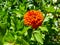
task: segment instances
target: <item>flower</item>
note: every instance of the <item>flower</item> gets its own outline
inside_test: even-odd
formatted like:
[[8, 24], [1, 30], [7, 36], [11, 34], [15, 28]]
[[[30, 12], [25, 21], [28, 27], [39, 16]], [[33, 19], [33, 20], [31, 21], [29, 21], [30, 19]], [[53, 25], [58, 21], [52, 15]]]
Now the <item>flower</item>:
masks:
[[37, 28], [42, 25], [43, 20], [44, 18], [42, 14], [43, 13], [37, 10], [31, 10], [27, 12], [24, 14], [24, 24], [28, 26], [32, 26], [32, 28]]

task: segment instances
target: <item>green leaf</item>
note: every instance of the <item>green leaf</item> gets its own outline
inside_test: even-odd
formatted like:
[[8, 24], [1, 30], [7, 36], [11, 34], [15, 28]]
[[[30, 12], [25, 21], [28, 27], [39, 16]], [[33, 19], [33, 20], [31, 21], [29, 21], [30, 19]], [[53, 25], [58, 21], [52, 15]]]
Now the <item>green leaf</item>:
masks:
[[3, 37], [5, 35], [6, 31], [7, 25], [3, 23], [0, 23], [0, 33]]
[[54, 6], [50, 5], [49, 7], [47, 6], [45, 6], [45, 10], [48, 12], [55, 12]]
[[27, 42], [23, 39], [21, 39], [23, 43], [23, 45], [29, 45], [28, 42]]
[[14, 45], [14, 43], [4, 42], [4, 45]]
[[3, 45], [3, 37], [0, 33], [0, 45]]
[[40, 43], [43, 44], [42, 34], [38, 31], [35, 31], [34, 34], [35, 39]]
[[0, 45], [3, 45], [3, 43], [4, 42], [0, 41]]
[[42, 32], [48, 32], [48, 30], [46, 26], [42, 27], [38, 27], [40, 28]]
[[55, 27], [53, 27], [51, 28], [58, 32], [59, 30]]
[[23, 29], [24, 26], [23, 21], [23, 20], [20, 21], [19, 19], [17, 22], [17, 30], [22, 29]]
[[27, 45], [29, 45], [29, 43], [25, 41], [25, 40], [20, 37], [18, 37], [16, 41], [16, 44]]
[[4, 37], [4, 41], [7, 42], [14, 42], [14, 38], [15, 39], [13, 35], [12, 36], [11, 32], [7, 31]]
[[60, 9], [58, 9], [57, 12], [60, 12]]
[[30, 26], [28, 27], [24, 27], [24, 28], [21, 32], [21, 34], [23, 34], [32, 27]]

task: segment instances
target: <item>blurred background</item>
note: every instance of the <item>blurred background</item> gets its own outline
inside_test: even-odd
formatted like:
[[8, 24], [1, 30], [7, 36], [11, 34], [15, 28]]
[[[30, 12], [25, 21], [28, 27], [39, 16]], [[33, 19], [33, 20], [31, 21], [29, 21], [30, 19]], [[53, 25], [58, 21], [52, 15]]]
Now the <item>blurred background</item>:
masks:
[[[60, 45], [60, 0], [0, 0], [0, 45]], [[29, 26], [25, 26], [24, 23], [23, 18], [24, 14], [29, 10], [39, 10], [43, 13], [44, 19], [42, 26], [40, 26], [36, 29], [34, 30]]]

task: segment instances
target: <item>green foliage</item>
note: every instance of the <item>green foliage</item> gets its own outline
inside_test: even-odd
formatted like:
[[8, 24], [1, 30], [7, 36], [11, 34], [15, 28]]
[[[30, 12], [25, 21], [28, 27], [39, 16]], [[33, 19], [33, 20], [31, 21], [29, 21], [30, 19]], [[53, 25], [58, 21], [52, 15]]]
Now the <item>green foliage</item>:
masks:
[[[60, 45], [60, 1], [59, 0], [55, 1], [51, 0], [0, 0], [0, 45]], [[24, 18], [23, 20], [24, 14], [29, 10], [41, 10], [42, 13], [43, 11], [44, 20], [42, 24], [42, 26], [40, 26], [36, 29], [32, 29], [32, 28], [33, 27], [24, 25]]]
[[43, 44], [43, 38], [42, 40], [43, 37], [41, 33], [37, 31], [35, 31], [34, 34], [34, 36], [39, 43]]

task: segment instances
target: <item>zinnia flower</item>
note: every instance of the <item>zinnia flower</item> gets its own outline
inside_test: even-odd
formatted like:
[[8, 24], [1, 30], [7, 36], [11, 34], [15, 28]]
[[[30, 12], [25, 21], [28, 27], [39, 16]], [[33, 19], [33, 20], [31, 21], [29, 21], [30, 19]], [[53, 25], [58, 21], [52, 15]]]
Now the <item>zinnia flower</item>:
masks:
[[42, 25], [43, 20], [44, 18], [42, 14], [43, 13], [37, 10], [31, 10], [25, 13], [27, 14], [24, 14], [24, 24], [28, 26], [32, 26], [32, 28], [37, 28]]

